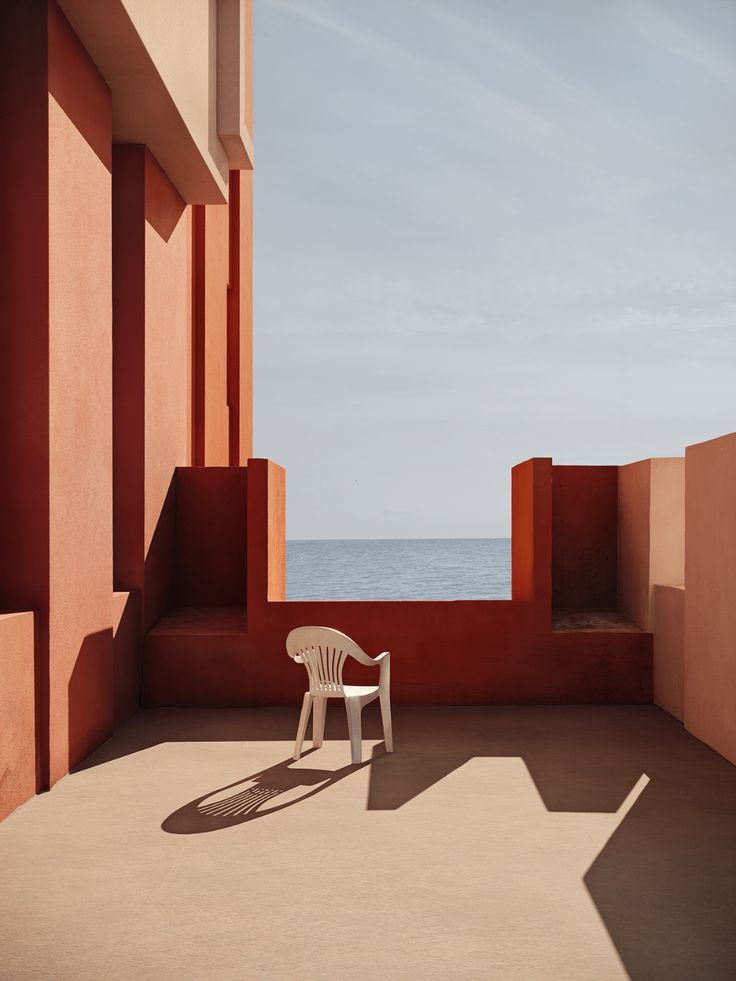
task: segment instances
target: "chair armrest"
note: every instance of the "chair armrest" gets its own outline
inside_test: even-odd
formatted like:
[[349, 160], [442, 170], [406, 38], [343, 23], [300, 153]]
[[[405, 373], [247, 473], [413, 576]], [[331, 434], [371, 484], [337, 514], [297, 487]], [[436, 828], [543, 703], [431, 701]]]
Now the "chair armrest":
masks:
[[378, 665], [380, 669], [379, 680], [379, 689], [388, 691], [390, 684], [390, 652], [384, 651], [374, 659], [374, 663]]

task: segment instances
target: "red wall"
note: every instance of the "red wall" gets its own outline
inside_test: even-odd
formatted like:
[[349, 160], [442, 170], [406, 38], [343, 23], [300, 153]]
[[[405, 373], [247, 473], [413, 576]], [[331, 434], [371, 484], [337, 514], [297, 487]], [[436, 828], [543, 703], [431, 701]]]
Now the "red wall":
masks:
[[139, 709], [141, 684], [141, 627], [140, 594], [136, 591], [114, 591], [113, 596], [113, 667], [114, 689], [114, 722], [118, 725], [134, 714]]
[[[4, 815], [48, 782], [49, 419], [48, 296], [49, 249], [45, 246], [48, 227], [48, 18], [45, 3], [0, 4], [0, 125], [3, 129], [0, 165], [0, 399], [0, 611], [38, 611], [34, 659], [33, 639], [23, 634], [23, 621], [4, 620], [0, 641], [3, 665], [3, 717], [19, 727], [16, 734], [8, 730], [2, 743], [0, 809]], [[39, 740], [28, 721], [38, 715]]]
[[618, 467], [554, 466], [552, 473], [552, 606], [557, 610], [617, 609], [618, 485]]
[[[392, 698], [397, 702], [470, 704], [651, 701], [651, 635], [646, 633], [606, 632], [552, 632], [550, 625], [552, 487], [549, 460], [533, 460], [515, 470], [514, 500], [521, 509], [513, 524], [532, 556], [523, 555], [532, 589], [528, 598], [509, 601], [389, 602], [283, 602], [284, 565], [282, 548], [284, 533], [284, 470], [267, 460], [250, 460], [247, 470], [247, 631], [232, 625], [232, 618], [209, 614], [189, 630], [186, 625], [189, 614], [171, 617], [164, 628], [150, 632], [145, 641], [145, 700], [148, 705], [196, 705], [297, 704], [304, 690], [304, 672], [285, 655], [284, 641], [291, 628], [309, 623], [334, 626], [352, 636], [372, 655], [388, 648], [392, 653]], [[370, 671], [353, 665], [355, 681], [370, 681]], [[199, 470], [198, 481], [219, 480], [218, 471]], [[232, 497], [218, 494], [221, 506], [233, 506]], [[535, 532], [534, 539], [523, 526], [527, 521]]]
[[33, 691], [39, 717], [36, 786], [52, 784], [111, 732], [113, 712], [112, 666], [111, 431], [111, 283], [110, 240], [111, 98], [106, 85], [54, 4], [3, 5], [3, 61], [6, 137], [3, 154], [3, 221], [2, 358], [3, 459], [8, 475], [2, 522], [0, 600], [6, 609], [37, 609], [37, 670]]
[[[112, 228], [113, 232], [114, 304], [113, 336], [114, 444], [114, 589], [129, 596], [125, 616], [115, 640], [116, 714], [118, 721], [137, 708], [141, 669], [140, 652], [142, 634], [161, 617], [171, 602], [174, 578], [174, 469], [189, 462], [191, 447], [191, 213], [145, 146], [120, 144], [114, 147]], [[136, 616], [138, 620], [134, 643], [130, 632]]]
[[176, 574], [175, 605], [181, 607], [209, 606], [220, 607], [233, 606], [244, 607], [246, 594], [246, 472], [244, 468], [179, 468], [176, 477], [176, 539], [175, 562]]

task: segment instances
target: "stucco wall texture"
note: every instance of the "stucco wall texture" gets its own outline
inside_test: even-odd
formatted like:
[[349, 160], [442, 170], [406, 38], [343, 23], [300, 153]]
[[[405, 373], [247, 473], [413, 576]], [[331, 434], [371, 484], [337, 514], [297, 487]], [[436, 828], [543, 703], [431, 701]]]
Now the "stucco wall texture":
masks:
[[618, 468], [611, 466], [554, 466], [552, 480], [552, 604], [554, 609], [567, 611], [610, 610], [617, 608], [617, 498]]
[[0, 649], [3, 682], [0, 686], [0, 790], [0, 820], [4, 819], [16, 806], [34, 795], [37, 789], [37, 723], [35, 693], [36, 663], [34, 613], [0, 614]]
[[654, 626], [654, 589], [656, 585], [680, 585], [684, 583], [685, 527], [685, 458], [652, 458], [618, 468], [618, 592], [620, 610], [645, 630], [652, 630]]
[[[204, 376], [208, 459], [250, 454], [250, 380], [240, 385], [239, 372], [250, 366], [251, 339], [250, 248], [250, 179], [236, 196], [237, 214], [230, 205], [201, 206], [209, 256], [195, 257], [192, 212], [145, 145], [113, 145], [113, 97], [105, 80], [55, 2], [33, 0], [0, 5], [0, 71], [4, 152], [0, 155], [2, 266], [0, 270], [0, 458], [4, 464], [0, 506], [0, 657], [3, 669], [2, 731], [0, 742], [0, 818], [34, 793], [53, 785], [140, 706], [142, 637], [170, 606], [174, 592], [174, 474], [193, 460], [194, 374]], [[193, 364], [193, 284], [198, 274], [208, 285], [208, 319], [203, 324], [209, 363]], [[238, 414], [230, 416], [226, 378], [234, 374]], [[235, 301], [228, 306], [232, 264], [240, 273]]]
[[736, 498], [736, 433], [686, 448], [686, 509], [684, 659], [684, 720], [687, 729], [736, 764]]
[[654, 634], [653, 695], [655, 703], [682, 722], [684, 718], [684, 638], [685, 586], [656, 585], [654, 589], [654, 613], [656, 625]]
[[49, 453], [50, 563], [49, 636], [54, 655], [49, 664], [49, 726], [55, 737], [50, 744], [50, 783], [54, 782], [112, 731], [112, 499], [110, 493], [112, 474], [111, 376], [112, 372], [110, 228], [111, 174], [52, 96], [49, 105]]

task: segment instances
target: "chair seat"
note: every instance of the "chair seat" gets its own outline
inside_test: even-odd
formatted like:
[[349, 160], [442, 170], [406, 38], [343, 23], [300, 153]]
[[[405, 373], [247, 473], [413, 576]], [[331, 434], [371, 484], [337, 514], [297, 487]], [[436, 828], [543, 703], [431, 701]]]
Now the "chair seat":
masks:
[[350, 698], [371, 699], [377, 696], [379, 692], [379, 686], [365, 686], [343, 685], [342, 691], [333, 692], [329, 691], [325, 692], [312, 692], [313, 697], [332, 698]]
[[358, 686], [344, 685], [343, 688], [345, 696], [349, 698], [354, 697], [363, 698], [376, 696], [378, 694], [379, 690], [378, 686]]

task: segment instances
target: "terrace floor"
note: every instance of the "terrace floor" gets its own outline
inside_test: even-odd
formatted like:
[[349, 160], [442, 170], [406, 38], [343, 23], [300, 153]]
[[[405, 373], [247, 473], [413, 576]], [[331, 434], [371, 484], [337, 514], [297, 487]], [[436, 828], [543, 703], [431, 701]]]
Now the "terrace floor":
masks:
[[385, 756], [373, 705], [364, 712], [364, 765], [350, 766], [344, 712], [336, 702], [328, 711], [326, 744], [294, 765], [290, 760], [298, 709], [142, 712], [74, 773], [0, 824], [0, 977], [5, 981], [224, 981], [250, 979], [465, 979], [697, 981], [736, 977], [736, 769], [685, 732], [676, 722], [653, 707], [395, 708], [395, 754]]

